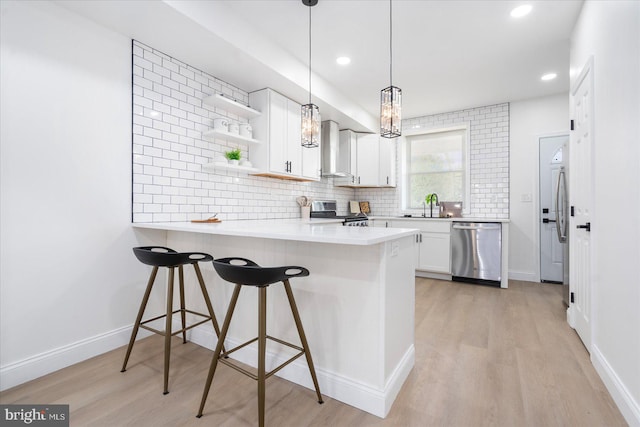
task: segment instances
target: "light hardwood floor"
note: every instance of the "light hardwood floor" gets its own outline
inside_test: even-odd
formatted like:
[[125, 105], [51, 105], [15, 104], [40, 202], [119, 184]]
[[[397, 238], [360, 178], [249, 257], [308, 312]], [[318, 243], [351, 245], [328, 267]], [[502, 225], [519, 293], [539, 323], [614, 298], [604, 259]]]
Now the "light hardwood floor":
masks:
[[[627, 425], [591, 364], [587, 353], [574, 331], [566, 324], [560, 286], [511, 281], [509, 289], [503, 289], [416, 278], [416, 364], [386, 419], [381, 419], [326, 397], [324, 405], [318, 405], [312, 391], [276, 377], [267, 380], [266, 423], [270, 426], [620, 426]], [[202, 419], [195, 418], [212, 352], [191, 343], [183, 344], [176, 338], [172, 348], [170, 394], [162, 396], [162, 337], [153, 336], [136, 343], [126, 373], [119, 373], [125, 348], [121, 348], [0, 393], [0, 403], [70, 404], [71, 426], [257, 426], [257, 392], [255, 382], [224, 365], [219, 365]]]

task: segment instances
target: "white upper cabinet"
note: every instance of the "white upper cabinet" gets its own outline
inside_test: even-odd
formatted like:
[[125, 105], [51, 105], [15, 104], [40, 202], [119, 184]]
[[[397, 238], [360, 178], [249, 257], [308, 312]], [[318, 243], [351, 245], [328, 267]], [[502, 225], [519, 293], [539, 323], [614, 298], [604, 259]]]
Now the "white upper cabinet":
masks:
[[379, 184], [383, 186], [396, 187], [396, 148], [399, 141], [396, 139], [381, 138], [379, 140], [380, 145], [379, 154]]
[[318, 147], [310, 148], [301, 147], [302, 155], [302, 177], [314, 180], [321, 180], [321, 146]]
[[340, 140], [343, 170], [345, 165], [351, 177], [336, 181], [336, 186], [360, 187], [396, 187], [396, 139], [381, 138], [378, 134], [371, 134], [357, 133], [350, 130], [342, 130], [340, 134]]
[[380, 185], [379, 180], [379, 136], [376, 134], [359, 134], [357, 140], [357, 177], [356, 184], [363, 186], [376, 186]]
[[265, 143], [252, 149], [250, 159], [254, 167], [260, 171], [256, 175], [297, 180], [319, 180], [320, 158], [320, 148], [302, 148], [301, 143], [301, 105], [270, 89], [265, 89], [248, 94], [251, 105], [263, 113], [251, 121], [254, 137]]

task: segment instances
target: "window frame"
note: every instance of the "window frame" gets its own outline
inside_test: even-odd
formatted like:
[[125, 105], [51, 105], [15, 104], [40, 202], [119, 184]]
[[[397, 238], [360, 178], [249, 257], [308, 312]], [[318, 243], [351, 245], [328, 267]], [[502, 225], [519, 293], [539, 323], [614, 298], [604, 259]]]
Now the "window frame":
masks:
[[[464, 165], [465, 171], [464, 186], [463, 215], [468, 215], [470, 211], [471, 175], [471, 163], [470, 159], [471, 155], [470, 126], [470, 122], [463, 122], [450, 125], [425, 128], [423, 127], [411, 129], [403, 132], [401, 147], [400, 165], [401, 175], [399, 182], [402, 214], [421, 215], [424, 210], [408, 207], [408, 199], [407, 195], [408, 187], [408, 151], [410, 142], [409, 138], [415, 136], [463, 130], [465, 131], [464, 156]], [[446, 202], [451, 200], [442, 200]]]

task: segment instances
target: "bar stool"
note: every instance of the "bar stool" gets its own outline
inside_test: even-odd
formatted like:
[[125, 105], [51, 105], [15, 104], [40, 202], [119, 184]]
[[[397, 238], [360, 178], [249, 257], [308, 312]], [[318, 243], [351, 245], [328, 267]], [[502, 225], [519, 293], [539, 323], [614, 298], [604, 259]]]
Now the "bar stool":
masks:
[[[244, 258], [221, 258], [213, 261], [214, 267], [219, 275], [225, 280], [236, 284], [233, 293], [211, 363], [197, 418], [201, 417], [216, 369], [219, 361], [256, 380], [258, 384], [259, 427], [264, 427], [265, 411], [265, 380], [291, 362], [304, 354], [306, 358], [319, 403], [323, 403], [310, 351], [288, 278], [308, 276], [309, 272], [306, 268], [295, 266], [264, 268], [252, 261]], [[258, 337], [248, 341], [228, 351], [224, 351], [223, 346], [242, 285], [258, 287], [259, 294], [258, 313]], [[266, 330], [266, 299], [268, 286], [277, 282], [282, 282], [284, 286], [302, 346], [302, 348], [284, 341], [267, 335]], [[265, 372], [266, 339], [269, 339], [298, 350], [297, 354], [270, 372]], [[258, 340], [258, 371], [256, 375], [234, 364], [227, 358], [230, 353]]]
[[[164, 395], [168, 394], [168, 383], [171, 341], [172, 336], [182, 333], [183, 343], [186, 343], [186, 331], [194, 327], [211, 320], [217, 336], [220, 337], [220, 331], [208, 293], [198, 263], [203, 262], [213, 261], [213, 257], [209, 254], [197, 252], [179, 253], [172, 249], [158, 246], [134, 247], [133, 252], [139, 261], [153, 267], [133, 329], [121, 372], [125, 372], [126, 368], [139, 328], [143, 328], [164, 336]], [[159, 267], [167, 267], [169, 271], [168, 286], [166, 302], [166, 313], [162, 315], [143, 321], [142, 319]], [[185, 309], [183, 265], [190, 264], [194, 267], [208, 311], [208, 315]], [[178, 266], [179, 284], [180, 309], [173, 311], [173, 296], [174, 270]], [[176, 313], [180, 313], [182, 328], [172, 333], [172, 315]], [[148, 323], [165, 317], [165, 330], [161, 331], [146, 325]], [[188, 313], [202, 317], [204, 319], [186, 327], [186, 313]]]

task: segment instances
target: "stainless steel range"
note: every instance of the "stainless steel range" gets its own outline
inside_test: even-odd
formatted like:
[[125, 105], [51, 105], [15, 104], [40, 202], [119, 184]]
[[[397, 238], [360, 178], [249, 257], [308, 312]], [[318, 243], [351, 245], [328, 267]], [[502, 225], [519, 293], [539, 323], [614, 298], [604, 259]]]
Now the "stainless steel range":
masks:
[[319, 200], [312, 202], [310, 214], [311, 218], [330, 218], [343, 219], [343, 226], [353, 226], [366, 227], [369, 225], [367, 215], [362, 213], [355, 215], [351, 215], [341, 216], [337, 215], [337, 202], [334, 200]]

